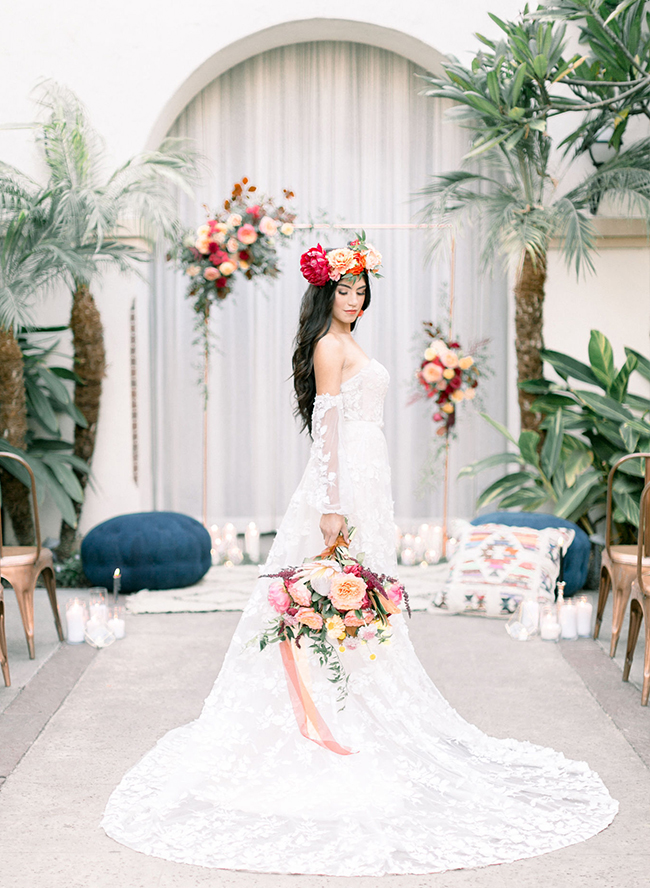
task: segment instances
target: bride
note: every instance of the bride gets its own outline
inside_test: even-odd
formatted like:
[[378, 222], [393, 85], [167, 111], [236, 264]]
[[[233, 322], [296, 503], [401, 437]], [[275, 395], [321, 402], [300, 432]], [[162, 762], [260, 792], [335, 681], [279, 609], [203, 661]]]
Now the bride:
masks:
[[[350, 876], [429, 873], [501, 863], [534, 856], [590, 838], [610, 823], [619, 807], [587, 763], [568, 760], [561, 753], [526, 742], [489, 737], [463, 719], [440, 694], [415, 655], [402, 614], [392, 617], [393, 636], [374, 659], [363, 645], [340, 654], [349, 679], [347, 699], [341, 710], [334, 687], [314, 655], [307, 662], [309, 694], [336, 743], [325, 748], [299, 730], [277, 644], [260, 651], [259, 638], [276, 612], [267, 599], [269, 579], [261, 576], [240, 620], [213, 689], [197, 721], [170, 731], [128, 772], [110, 797], [101, 826], [111, 838], [144, 853], [174, 861], [210, 867], [268, 872]], [[262, 574], [297, 565], [355, 527], [350, 554], [364, 553], [364, 564], [377, 573], [395, 576], [397, 572], [389, 465], [382, 427], [383, 403], [389, 380], [385, 367], [365, 355], [351, 334], [371, 300], [370, 274], [377, 274], [382, 257], [370, 246], [357, 240], [347, 247], [326, 252], [319, 245], [303, 255], [300, 266], [310, 285], [303, 298], [293, 363], [298, 414], [314, 439], [308, 464], [279, 529]]]

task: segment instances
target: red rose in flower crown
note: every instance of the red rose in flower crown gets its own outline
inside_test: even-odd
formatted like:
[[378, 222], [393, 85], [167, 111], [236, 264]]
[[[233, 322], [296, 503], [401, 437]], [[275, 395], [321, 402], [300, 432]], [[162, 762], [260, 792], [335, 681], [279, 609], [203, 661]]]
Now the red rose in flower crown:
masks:
[[382, 258], [372, 245], [366, 243], [364, 231], [344, 248], [336, 248], [326, 252], [320, 244], [303, 253], [300, 261], [302, 274], [310, 284], [321, 288], [330, 281], [338, 281], [344, 276], [349, 274], [357, 276], [366, 271], [376, 277], [381, 277], [379, 270]]
[[300, 261], [301, 272], [309, 283], [319, 287], [324, 286], [330, 278], [330, 271], [326, 252], [319, 243], [317, 246], [312, 248], [302, 255]]

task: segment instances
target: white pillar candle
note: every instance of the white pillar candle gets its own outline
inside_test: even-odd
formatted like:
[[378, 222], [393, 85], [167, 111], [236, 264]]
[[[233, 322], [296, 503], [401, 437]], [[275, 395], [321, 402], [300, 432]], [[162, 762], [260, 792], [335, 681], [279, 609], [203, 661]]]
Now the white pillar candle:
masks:
[[104, 603], [96, 603], [90, 605], [90, 617], [100, 623], [105, 623], [108, 615], [108, 606]]
[[592, 604], [587, 597], [583, 596], [578, 599], [576, 608], [577, 612], [577, 633], [579, 637], [590, 637], [592, 632], [591, 627], [593, 608]]
[[415, 538], [411, 533], [407, 533], [402, 536], [401, 544], [402, 550], [406, 549], [414, 549], [414, 544]]
[[416, 560], [420, 560], [423, 558], [425, 549], [425, 541], [423, 537], [418, 534], [418, 535], [414, 537], [413, 543], [413, 547], [416, 556]]
[[125, 636], [125, 620], [118, 617], [114, 617], [108, 621], [107, 626], [114, 635], [116, 639], [123, 639]]
[[260, 536], [256, 523], [252, 522], [248, 524], [245, 533], [245, 549], [250, 559], [254, 563], [258, 563], [260, 559]]
[[577, 637], [577, 610], [575, 604], [569, 599], [564, 601], [560, 614], [561, 638], [573, 640]]
[[436, 555], [436, 560], [439, 561], [443, 554], [443, 530], [441, 526], [436, 526], [432, 528], [431, 535], [431, 540], [430, 547]]
[[402, 550], [401, 557], [402, 564], [406, 566], [412, 566], [415, 562], [416, 558], [414, 549], [407, 547]]
[[67, 641], [70, 644], [78, 644], [84, 642], [85, 624], [85, 609], [83, 603], [76, 599], [71, 599], [68, 603], [66, 607]]
[[561, 631], [559, 623], [553, 618], [544, 618], [541, 623], [540, 632], [541, 638], [545, 640], [557, 641], [560, 635], [560, 631]]
[[418, 536], [422, 538], [424, 547], [425, 549], [429, 547], [430, 541], [430, 525], [427, 523], [422, 523], [418, 529]]

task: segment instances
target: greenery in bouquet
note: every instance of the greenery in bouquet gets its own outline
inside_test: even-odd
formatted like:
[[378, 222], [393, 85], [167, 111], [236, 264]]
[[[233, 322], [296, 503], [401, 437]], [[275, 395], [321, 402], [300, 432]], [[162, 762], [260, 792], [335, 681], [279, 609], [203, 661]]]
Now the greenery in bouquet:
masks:
[[427, 399], [433, 402], [432, 422], [440, 424], [437, 430], [438, 436], [448, 435], [455, 425], [458, 405], [464, 401], [470, 401], [475, 398], [481, 374], [479, 366], [484, 356], [486, 342], [477, 343], [470, 353], [464, 351], [460, 344], [454, 337], [443, 334], [441, 328], [428, 321], [423, 323], [425, 338], [424, 347], [419, 358], [420, 364], [415, 374], [417, 388], [415, 400]]
[[261, 651], [270, 643], [287, 642], [300, 647], [302, 642], [309, 642], [321, 665], [329, 669], [331, 681], [339, 686], [339, 701], [344, 700], [347, 692], [347, 675], [340, 656], [358, 649], [374, 662], [380, 645], [390, 644], [392, 629], [389, 617], [400, 612], [399, 605], [403, 602], [410, 616], [410, 609], [406, 589], [395, 578], [377, 574], [363, 566], [363, 554], [354, 559], [340, 536], [336, 545], [298, 567], [289, 567], [268, 576], [272, 579], [268, 591], [268, 601], [278, 615], [259, 639]]
[[[175, 255], [179, 266], [190, 280], [186, 296], [191, 299], [194, 311], [204, 319], [208, 318], [211, 306], [224, 300], [232, 290], [238, 275], [250, 280], [261, 275], [275, 277], [279, 274], [277, 245], [288, 240], [293, 235], [295, 215], [284, 205], [277, 206], [271, 198], [256, 198], [257, 188], [246, 177], [234, 185], [231, 196], [223, 202], [223, 209], [213, 214], [208, 209], [206, 222], [197, 229], [185, 232], [180, 246]], [[294, 197], [293, 192], [284, 189], [284, 200], [288, 202]]]

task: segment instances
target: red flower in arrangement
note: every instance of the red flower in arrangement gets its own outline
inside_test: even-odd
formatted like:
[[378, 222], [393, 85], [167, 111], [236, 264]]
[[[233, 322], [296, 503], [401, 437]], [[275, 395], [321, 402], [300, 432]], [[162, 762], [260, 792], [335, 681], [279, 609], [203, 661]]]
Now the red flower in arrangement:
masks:
[[247, 211], [255, 220], [259, 220], [264, 213], [263, 209], [258, 205], [254, 205], [249, 207]]
[[240, 260], [246, 261], [246, 262], [250, 260], [250, 255], [249, 251], [245, 250], [241, 250], [240, 252], [239, 250], [239, 256]]
[[458, 341], [445, 337], [439, 328], [425, 322], [424, 327], [428, 338], [421, 363], [415, 375], [420, 389], [420, 395], [434, 401], [435, 405], [432, 422], [444, 424], [436, 431], [440, 435], [447, 434], [455, 424], [457, 405], [464, 400], [470, 400], [474, 398], [479, 375], [473, 356], [464, 353]]
[[213, 252], [209, 256], [209, 260], [214, 266], [218, 266], [222, 263], [228, 260], [228, 254], [224, 251], [218, 248]]
[[310, 249], [301, 256], [300, 263], [302, 273], [309, 283], [318, 286], [322, 286], [328, 282], [330, 278], [328, 261], [326, 252], [319, 243], [317, 246]]

